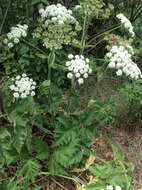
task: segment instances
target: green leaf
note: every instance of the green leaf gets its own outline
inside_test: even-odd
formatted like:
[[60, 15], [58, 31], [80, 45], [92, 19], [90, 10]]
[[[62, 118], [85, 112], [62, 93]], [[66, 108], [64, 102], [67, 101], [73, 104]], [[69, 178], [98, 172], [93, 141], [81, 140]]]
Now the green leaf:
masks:
[[31, 189], [33, 190], [40, 190], [42, 188], [40, 186], [36, 186]]
[[86, 126], [90, 125], [95, 118], [96, 112], [96, 110], [92, 111], [90, 111], [92, 110], [88, 111], [88, 113], [86, 112], [85, 118], [83, 122], [84, 125]]
[[37, 153], [38, 153], [36, 157], [37, 158], [42, 160], [43, 159], [47, 159], [49, 156], [49, 149], [47, 143], [46, 143], [40, 139], [36, 137], [34, 137], [34, 146]]
[[6, 138], [11, 137], [11, 135], [6, 128], [2, 127], [0, 127], [0, 141], [2, 141]]
[[41, 167], [40, 165], [36, 160], [32, 159], [27, 159], [29, 160], [24, 160], [22, 163], [22, 164], [19, 168], [16, 173], [17, 176], [23, 176], [26, 178], [24, 179], [31, 180], [33, 183], [34, 181], [36, 176], [38, 176], [39, 172], [39, 170], [37, 170]]
[[19, 153], [20, 153], [23, 146], [25, 142], [27, 135], [27, 129], [23, 127], [19, 127], [19, 126], [15, 128], [14, 134], [13, 145], [17, 151]]
[[43, 59], [47, 59], [49, 57], [45, 55], [40, 53], [36, 53], [35, 55], [40, 58]]
[[99, 178], [105, 179], [109, 177], [109, 175], [110, 177], [113, 172], [114, 168], [110, 165], [103, 165], [105, 166], [96, 164], [94, 167], [92, 165], [89, 169], [91, 173], [93, 173], [97, 178], [101, 177]]
[[31, 3], [31, 5], [34, 5], [40, 3], [40, 0], [32, 0]]
[[60, 65], [53, 63], [55, 64], [51, 65], [52, 68], [57, 70], [66, 71], [68, 70], [67, 67], [63, 66], [64, 65]]
[[48, 163], [47, 162], [49, 170], [52, 176], [53, 175], [60, 174], [64, 174], [65, 176], [66, 173], [63, 167], [58, 163], [57, 162], [54, 158], [54, 153], [53, 156], [52, 154]]
[[112, 144], [111, 143], [111, 147], [113, 151], [114, 159], [115, 160], [125, 161], [124, 160], [124, 155], [123, 155], [119, 153], [118, 154], [118, 150], [117, 147]]

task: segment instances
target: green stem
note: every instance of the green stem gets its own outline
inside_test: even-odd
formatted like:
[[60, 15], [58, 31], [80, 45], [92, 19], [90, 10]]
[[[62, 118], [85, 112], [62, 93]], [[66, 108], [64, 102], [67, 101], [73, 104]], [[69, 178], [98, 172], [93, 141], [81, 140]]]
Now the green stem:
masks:
[[87, 14], [86, 12], [85, 14], [83, 28], [82, 38], [81, 43], [81, 47], [80, 54], [84, 54], [83, 53], [85, 46], [85, 38], [86, 28]]
[[54, 115], [53, 110], [52, 94], [51, 91], [51, 73], [52, 67], [55, 61], [55, 52], [54, 47], [49, 55], [48, 60], [48, 76], [49, 90], [48, 96], [49, 100], [49, 104], [50, 110], [49, 108], [51, 115], [52, 113], [52, 117]]
[[121, 27], [121, 24], [118, 24], [120, 25], [113, 28], [109, 29], [108, 30], [101, 33], [97, 35], [88, 42], [88, 44], [92, 43], [92, 41], [93, 41], [97, 38], [108, 33], [113, 31]]
[[33, 48], [37, 50], [42, 53], [42, 54], [47, 55], [47, 53], [35, 46], [29, 42], [23, 39], [22, 40], [23, 42]]
[[[63, 178], [71, 180], [75, 182], [75, 184], [76, 184], [80, 185], [77, 180], [76, 180], [73, 178], [68, 176], [60, 175], [59, 174], [55, 176], [63, 177]], [[38, 174], [40, 175], [52, 175], [48, 172], [42, 172], [40, 173]]]
[[74, 75], [71, 81], [71, 88], [74, 89], [75, 89], [75, 80]]

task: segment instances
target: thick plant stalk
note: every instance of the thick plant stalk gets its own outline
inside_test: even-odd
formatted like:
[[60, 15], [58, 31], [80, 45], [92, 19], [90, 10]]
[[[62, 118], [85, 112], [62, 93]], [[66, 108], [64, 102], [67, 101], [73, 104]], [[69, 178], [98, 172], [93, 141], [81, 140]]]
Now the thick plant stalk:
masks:
[[52, 100], [51, 85], [51, 73], [52, 67], [55, 61], [55, 52], [54, 47], [49, 55], [48, 60], [48, 76], [49, 90], [48, 94], [49, 102], [50, 111], [52, 116], [53, 116], [53, 105]]
[[86, 28], [87, 14], [85, 11], [84, 23], [83, 26], [83, 31], [81, 43], [81, 49], [80, 53], [82, 56], [85, 46], [85, 40]]

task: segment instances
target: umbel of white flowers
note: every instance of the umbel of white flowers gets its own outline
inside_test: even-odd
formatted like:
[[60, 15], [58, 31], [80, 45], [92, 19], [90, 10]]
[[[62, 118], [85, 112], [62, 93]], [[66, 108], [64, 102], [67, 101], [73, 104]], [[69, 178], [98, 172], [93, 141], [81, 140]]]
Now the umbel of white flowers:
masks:
[[66, 62], [66, 65], [68, 68], [69, 73], [67, 74], [67, 78], [72, 79], [73, 77], [77, 79], [79, 85], [84, 83], [84, 79], [88, 78], [88, 76], [91, 72], [92, 74], [92, 69], [90, 68], [88, 62], [89, 64], [89, 59], [87, 58], [85, 59], [83, 55], [75, 55], [75, 56], [71, 54], [68, 55], [69, 61]]
[[[66, 22], [68, 20], [72, 21], [72, 23], [76, 23], [77, 22], [75, 18], [72, 16], [72, 12], [71, 10], [67, 10], [66, 7], [61, 5], [62, 4], [59, 4], [55, 5], [51, 5], [47, 6], [44, 10], [43, 8], [39, 10], [39, 12], [42, 18], [48, 18], [48, 19], [50, 18], [53, 22], [57, 22], [59, 24], [64, 24], [64, 22]], [[48, 21], [46, 23], [48, 26]]]
[[131, 23], [128, 19], [129, 18], [127, 18], [121, 13], [116, 16], [119, 20], [120, 18], [121, 23], [125, 25], [123, 26], [128, 29], [129, 32], [132, 36], [133, 38], [135, 34], [136, 33], [134, 33], [132, 24]]
[[18, 44], [20, 42], [20, 38], [28, 36], [27, 35], [27, 31], [28, 27], [25, 23], [24, 25], [17, 24], [17, 25], [16, 27], [12, 27], [10, 32], [6, 34], [8, 35], [7, 36], [4, 40], [3, 43], [9, 47], [10, 48], [11, 48], [15, 45], [13, 44]]
[[33, 96], [35, 95], [35, 91], [33, 90], [35, 90], [36, 82], [32, 81], [34, 80], [29, 78], [29, 76], [28, 78], [26, 74], [22, 74], [22, 76], [18, 75], [20, 76], [17, 76], [14, 80], [13, 78], [13, 83], [14, 84], [10, 85], [9, 89], [10, 88], [13, 94], [14, 98], [26, 98], [28, 96]]
[[[106, 57], [110, 59], [110, 63], [108, 65], [109, 68], [113, 68], [117, 70], [116, 73], [117, 76], [121, 76], [124, 73], [126, 76], [136, 80], [140, 78], [142, 78], [142, 74], [140, 69], [138, 68], [137, 64], [133, 62], [131, 57], [132, 55], [128, 52], [134, 53], [133, 52], [132, 47], [128, 45], [125, 46], [127, 47], [119, 46], [112, 46], [111, 50], [106, 55]], [[129, 52], [128, 51], [127, 49], [129, 49]]]

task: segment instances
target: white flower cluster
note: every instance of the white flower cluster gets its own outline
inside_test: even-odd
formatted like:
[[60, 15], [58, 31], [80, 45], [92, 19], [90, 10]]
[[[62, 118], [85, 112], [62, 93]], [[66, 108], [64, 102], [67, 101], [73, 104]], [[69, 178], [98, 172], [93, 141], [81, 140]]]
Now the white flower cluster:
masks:
[[14, 83], [15, 84], [10, 85], [10, 89], [12, 90], [13, 94], [14, 97], [17, 98], [25, 98], [30, 95], [30, 96], [34, 96], [35, 94], [34, 89], [35, 91], [36, 82], [32, 81], [34, 80], [29, 78], [29, 76], [28, 78], [26, 74], [22, 74], [22, 76], [20, 76], [20, 75], [15, 78]]
[[80, 5], [76, 5], [74, 8], [75, 10], [82, 9], [82, 6]]
[[[114, 186], [108, 185], [107, 185], [106, 189], [108, 190], [121, 190], [121, 187], [117, 185], [116, 184], [115, 189], [112, 187]], [[105, 189], [100, 189], [103, 190]]]
[[4, 39], [3, 43], [7, 45], [8, 45], [9, 48], [11, 48], [15, 45], [13, 44], [18, 44], [20, 42], [20, 38], [22, 37], [26, 37], [27, 36], [27, 32], [28, 26], [26, 24], [22, 25], [18, 24], [16, 27], [12, 27], [10, 32], [7, 34], [7, 38]]
[[[68, 19], [69, 20], [73, 23], [78, 23], [74, 17], [72, 16], [72, 12], [71, 10], [67, 10], [66, 7], [61, 5], [62, 4], [58, 4], [56, 5], [51, 5], [47, 6], [44, 10], [43, 8], [39, 10], [39, 14], [40, 14], [42, 18], [49, 18], [52, 20], [50, 21], [57, 22], [59, 24], [64, 24], [64, 21], [65, 23]], [[48, 19], [46, 22], [47, 26], [48, 24]]]
[[134, 33], [132, 24], [131, 23], [128, 19], [129, 18], [127, 18], [121, 13], [116, 16], [119, 20], [120, 18], [121, 23], [125, 25], [123, 26], [128, 29], [129, 32], [132, 36], [133, 38], [135, 34], [136, 33]]
[[78, 55], [72, 56], [74, 55], [70, 54], [69, 53], [68, 58], [71, 60], [66, 62], [66, 66], [68, 67], [69, 73], [67, 74], [67, 78], [72, 79], [73, 77], [77, 78], [77, 80], [79, 84], [83, 84], [84, 82], [84, 78], [88, 78], [88, 74], [92, 73], [92, 69], [90, 68], [88, 62], [89, 64], [89, 59], [87, 58], [85, 59], [83, 55]]
[[[140, 70], [137, 65], [137, 64], [134, 63], [131, 58], [131, 54], [122, 46], [112, 46], [111, 50], [106, 55], [106, 57], [110, 59], [110, 63], [108, 65], [109, 68], [113, 68], [117, 69], [117, 73], [116, 71], [117, 76], [121, 76], [123, 73], [127, 76], [128, 76], [133, 79], [138, 79], [142, 77], [141, 71]], [[128, 48], [130, 46], [126, 46], [128, 50]]]

